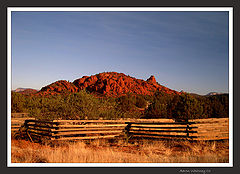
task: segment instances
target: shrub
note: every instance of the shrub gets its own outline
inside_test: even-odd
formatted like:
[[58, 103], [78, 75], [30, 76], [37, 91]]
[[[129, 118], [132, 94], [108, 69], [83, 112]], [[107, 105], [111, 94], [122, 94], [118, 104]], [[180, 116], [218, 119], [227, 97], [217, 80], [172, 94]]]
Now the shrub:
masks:
[[125, 95], [123, 96], [122, 96], [117, 100], [118, 102], [119, 109], [124, 112], [129, 111], [130, 111], [134, 110], [136, 101], [136, 98], [134, 96], [130, 95]]
[[155, 101], [155, 102], [151, 104], [145, 112], [145, 117], [148, 118], [169, 118], [169, 116], [167, 110], [167, 105], [162, 103], [158, 100]]
[[145, 108], [147, 105], [147, 101], [143, 98], [145, 97], [139, 96], [137, 96], [136, 99], [136, 106], [140, 108]]

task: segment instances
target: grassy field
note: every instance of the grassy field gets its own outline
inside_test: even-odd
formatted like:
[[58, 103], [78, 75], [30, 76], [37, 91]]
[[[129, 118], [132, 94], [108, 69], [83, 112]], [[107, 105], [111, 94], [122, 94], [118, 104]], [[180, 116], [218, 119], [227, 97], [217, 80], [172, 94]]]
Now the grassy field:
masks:
[[12, 163], [229, 163], [229, 142], [227, 141], [200, 142], [178, 141], [155, 141], [149, 140], [137, 141], [129, 143], [120, 140], [116, 142], [110, 142], [106, 140], [99, 140], [84, 142], [80, 141], [76, 142], [65, 142], [54, 144], [46, 144], [44, 145], [23, 140], [16, 140], [12, 139], [11, 156]]

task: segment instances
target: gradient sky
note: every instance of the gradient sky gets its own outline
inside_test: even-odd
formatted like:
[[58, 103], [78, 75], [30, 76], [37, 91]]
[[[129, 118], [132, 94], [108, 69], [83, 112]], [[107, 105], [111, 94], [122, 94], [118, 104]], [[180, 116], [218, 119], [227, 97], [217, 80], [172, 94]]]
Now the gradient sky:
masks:
[[102, 72], [107, 72], [111, 71], [120, 72], [141, 79], [147, 80], [152, 74], [160, 84], [175, 90], [204, 94], [211, 92], [228, 92], [228, 12], [12, 12], [12, 90], [21, 87], [38, 89], [58, 80], [67, 80], [72, 81], [85, 75], [93, 75]]

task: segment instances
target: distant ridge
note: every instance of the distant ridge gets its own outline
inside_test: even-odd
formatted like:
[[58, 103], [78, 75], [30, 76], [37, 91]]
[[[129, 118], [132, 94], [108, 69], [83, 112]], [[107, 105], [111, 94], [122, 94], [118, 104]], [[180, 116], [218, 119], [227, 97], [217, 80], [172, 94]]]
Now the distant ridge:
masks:
[[94, 75], [90, 76], [84, 76], [71, 82], [64, 80], [60, 80], [53, 83], [42, 88], [38, 93], [40, 95], [51, 95], [68, 92], [72, 93], [77, 92], [81, 90], [86, 90], [92, 93], [100, 95], [111, 96], [119, 96], [131, 93], [133, 94], [146, 95], [153, 95], [156, 91], [160, 91], [169, 94], [180, 94], [182, 93], [168, 88], [157, 83], [155, 77], [153, 76], [146, 80], [138, 79], [129, 76], [122, 73], [112, 72], [105, 72]]
[[14, 92], [25, 94], [33, 94], [38, 92], [38, 90], [29, 88], [18, 88], [15, 90], [11, 90]]
[[228, 94], [226, 93], [221, 93], [215, 92], [211, 92], [207, 94], [206, 95], [206, 96], [210, 96], [219, 95]]

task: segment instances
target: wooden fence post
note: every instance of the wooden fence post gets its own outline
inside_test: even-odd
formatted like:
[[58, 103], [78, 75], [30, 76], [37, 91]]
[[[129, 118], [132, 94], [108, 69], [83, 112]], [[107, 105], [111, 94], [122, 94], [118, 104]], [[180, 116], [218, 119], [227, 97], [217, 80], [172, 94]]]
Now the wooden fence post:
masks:
[[[58, 131], [59, 129], [59, 122], [56, 122], [52, 121], [52, 125], [51, 124], [52, 128], [50, 130], [50, 135], [51, 135], [50, 139], [53, 140], [54, 139], [55, 140], [59, 139], [59, 136], [52, 136], [55, 135], [57, 129]], [[53, 129], [56, 131], [51, 130]], [[54, 125], [55, 123], [55, 126], [52, 126]]]
[[128, 142], [131, 137], [131, 133], [129, 132], [131, 127], [131, 124], [133, 123], [127, 123], [127, 126], [125, 128], [125, 139], [127, 144]]
[[33, 141], [28, 131], [28, 122], [30, 121], [26, 120], [25, 121], [24, 125], [26, 129], [26, 133], [31, 142], [33, 142]]
[[187, 129], [186, 127], [187, 136], [187, 140], [189, 137], [189, 124], [187, 122]]

